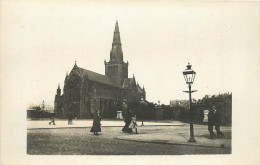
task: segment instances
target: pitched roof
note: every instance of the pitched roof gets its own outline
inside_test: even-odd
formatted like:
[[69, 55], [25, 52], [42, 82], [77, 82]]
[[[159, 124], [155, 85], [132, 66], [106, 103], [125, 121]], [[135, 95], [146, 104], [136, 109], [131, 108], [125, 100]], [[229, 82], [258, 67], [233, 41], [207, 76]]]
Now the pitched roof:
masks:
[[88, 76], [88, 79], [94, 81], [109, 85], [116, 87], [121, 87], [119, 83], [116, 81], [106, 76], [92, 71], [78, 67], [77, 66], [77, 70], [80, 74], [81, 77], [82, 75], [82, 77], [86, 75]]
[[144, 93], [143, 89], [138, 85], [140, 84], [137, 84], [137, 91], [140, 93]]
[[123, 84], [122, 88], [123, 86], [123, 88], [127, 88], [131, 85], [135, 83], [134, 79], [132, 78], [125, 78]]

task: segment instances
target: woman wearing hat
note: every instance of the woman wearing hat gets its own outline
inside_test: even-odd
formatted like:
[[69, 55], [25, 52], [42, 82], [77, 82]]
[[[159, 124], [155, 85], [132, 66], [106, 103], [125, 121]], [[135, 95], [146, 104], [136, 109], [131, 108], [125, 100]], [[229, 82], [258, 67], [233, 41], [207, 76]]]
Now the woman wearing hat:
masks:
[[98, 135], [98, 132], [101, 132], [101, 125], [100, 120], [101, 122], [101, 115], [100, 117], [99, 112], [96, 112], [94, 116], [93, 125], [90, 131], [90, 132], [94, 132], [94, 135]]

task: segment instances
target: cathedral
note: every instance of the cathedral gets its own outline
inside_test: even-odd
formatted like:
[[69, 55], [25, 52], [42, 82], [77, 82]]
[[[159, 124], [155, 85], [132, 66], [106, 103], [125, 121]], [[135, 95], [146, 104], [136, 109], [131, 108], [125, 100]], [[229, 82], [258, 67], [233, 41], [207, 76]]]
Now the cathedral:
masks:
[[110, 61], [104, 61], [105, 69], [105, 75], [100, 74], [77, 66], [76, 62], [70, 73], [66, 75], [63, 90], [63, 95], [59, 85], [55, 96], [54, 107], [54, 111], [57, 118], [67, 118], [68, 115], [72, 115], [77, 118], [83, 119], [88, 118], [92, 118], [94, 113], [98, 111], [102, 117], [107, 118], [115, 118], [118, 110], [119, 112], [122, 107], [122, 101], [125, 100], [129, 103], [134, 102], [140, 102], [141, 98], [146, 99], [146, 93], [144, 87], [142, 89], [136, 81], [134, 76], [134, 74], [132, 78], [128, 78], [128, 69], [129, 63], [124, 62], [119, 29], [118, 22], [116, 22], [113, 39], [112, 48], [110, 52]]

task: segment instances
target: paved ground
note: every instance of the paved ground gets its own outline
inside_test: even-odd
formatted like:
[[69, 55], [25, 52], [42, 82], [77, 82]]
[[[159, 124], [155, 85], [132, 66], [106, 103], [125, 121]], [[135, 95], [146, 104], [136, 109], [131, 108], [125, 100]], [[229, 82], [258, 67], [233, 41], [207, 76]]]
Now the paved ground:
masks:
[[190, 129], [189, 124], [185, 124], [182, 126], [175, 126], [170, 129], [163, 129], [160, 127], [155, 127], [151, 130], [147, 132], [147, 129], [143, 132], [142, 130], [140, 134], [133, 136], [125, 135], [116, 137], [119, 139], [143, 142], [165, 143], [169, 144], [190, 145], [200, 146], [215, 147], [223, 147], [232, 149], [231, 148], [231, 128], [229, 127], [221, 127], [221, 131], [224, 132], [225, 136], [224, 138], [209, 139], [209, 133], [206, 125], [194, 125], [194, 128], [196, 143], [192, 143], [188, 142], [188, 141], [190, 137]]
[[[51, 128], [81, 128], [92, 127], [93, 120], [73, 120], [73, 124], [72, 125], [68, 125], [68, 121], [66, 120], [55, 120], [55, 124], [57, 125], [49, 125], [50, 120], [28, 120], [27, 123], [27, 129], [31, 129], [46, 128], [44, 129]], [[146, 121], [144, 122], [145, 126], [163, 126], [168, 125], [166, 126], [172, 125], [170, 126], [176, 125], [174, 126], [179, 126], [183, 125], [183, 123], [178, 121], [157, 121], [159, 122], [151, 121]], [[123, 120], [103, 120], [101, 121], [102, 127], [112, 126], [115, 127], [123, 127], [125, 123], [124, 122]], [[137, 121], [137, 125], [141, 125], [141, 121]]]
[[[72, 154], [83, 155], [85, 154], [90, 155], [164, 155], [187, 154], [231, 154], [231, 132], [230, 127], [226, 127], [222, 128], [226, 136], [224, 139], [220, 139], [212, 140], [208, 139], [208, 134], [206, 126], [201, 126], [195, 125], [195, 137], [198, 143], [202, 143], [207, 141], [211, 144], [217, 144], [217, 146], [222, 143], [221, 141], [229, 142], [230, 147], [225, 143], [225, 148], [217, 147], [212, 147], [213, 145], [205, 145], [206, 147], [198, 145], [191, 145], [186, 143], [189, 133], [189, 128], [188, 124], [181, 123], [181, 125], [161, 126], [147, 126], [145, 121], [146, 126], [137, 128], [139, 129], [139, 134], [128, 134], [121, 131], [122, 127], [102, 127], [102, 134], [97, 136], [90, 133], [90, 127], [80, 128], [70, 127], [72, 128], [59, 127], [62, 129], [27, 129], [27, 153], [33, 155], [43, 154], [48, 155], [58, 154], [65, 155], [74, 155]], [[104, 120], [101, 125], [106, 123]], [[181, 142], [175, 143], [181, 139]]]

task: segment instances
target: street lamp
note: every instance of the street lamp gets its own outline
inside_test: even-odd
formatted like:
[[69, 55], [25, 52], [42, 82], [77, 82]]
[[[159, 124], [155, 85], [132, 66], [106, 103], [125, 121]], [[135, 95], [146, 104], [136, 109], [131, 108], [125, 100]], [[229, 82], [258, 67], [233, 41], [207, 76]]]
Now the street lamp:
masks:
[[198, 90], [191, 91], [191, 84], [193, 84], [195, 78], [196, 72], [191, 69], [191, 66], [189, 62], [185, 71], [183, 71], [183, 75], [185, 80], [188, 85], [189, 89], [189, 91], [182, 91], [188, 93], [189, 93], [190, 110], [190, 138], [188, 142], [196, 142], [195, 138], [194, 137], [193, 123], [192, 106], [191, 93], [195, 92]]

